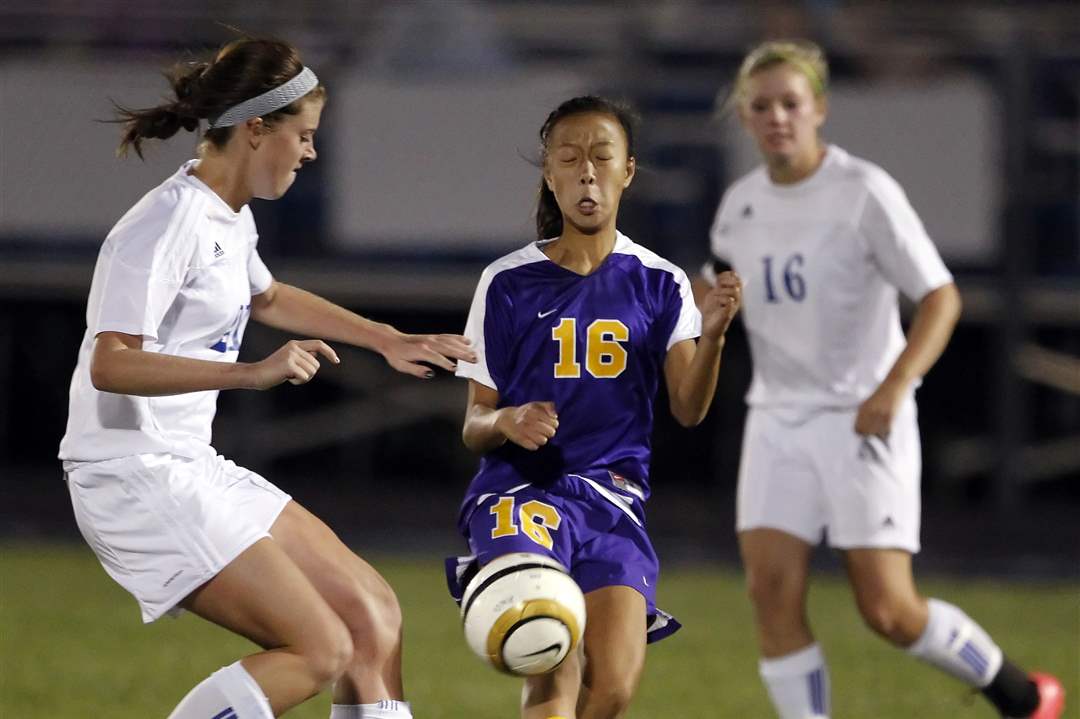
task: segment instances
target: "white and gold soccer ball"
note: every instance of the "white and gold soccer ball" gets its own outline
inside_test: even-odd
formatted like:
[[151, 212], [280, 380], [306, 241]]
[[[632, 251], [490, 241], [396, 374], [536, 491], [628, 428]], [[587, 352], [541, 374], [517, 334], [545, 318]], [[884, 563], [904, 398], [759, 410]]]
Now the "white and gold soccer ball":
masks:
[[484, 566], [468, 584], [462, 597], [461, 614], [467, 643], [475, 654], [498, 670], [518, 676], [543, 674], [554, 670], [576, 647], [585, 629], [586, 617], [584, 597], [579, 587], [560, 563], [544, 555], [529, 553], [514, 553], [501, 556]]

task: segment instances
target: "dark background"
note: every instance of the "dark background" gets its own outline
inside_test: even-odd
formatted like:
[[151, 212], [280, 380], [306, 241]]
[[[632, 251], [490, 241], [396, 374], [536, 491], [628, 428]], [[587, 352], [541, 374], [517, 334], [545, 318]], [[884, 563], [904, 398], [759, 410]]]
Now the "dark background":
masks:
[[[837, 86], [917, 88], [947, 67], [980, 79], [996, 107], [994, 172], [1002, 190], [989, 221], [996, 231], [981, 253], [944, 253], [963, 295], [966, 310], [954, 340], [918, 393], [924, 448], [924, 551], [917, 562], [932, 570], [1061, 578], [1080, 576], [1080, 141], [1080, 13], [1074, 3], [766, 3], [438, 2], [228, 3], [100, 2], [90, 7], [17, 1], [0, 4], [0, 115], [0, 286], [0, 536], [23, 539], [78, 538], [55, 453], [66, 422], [68, 384], [85, 324], [85, 301], [96, 250], [108, 226], [55, 234], [6, 222], [22, 178], [84, 173], [86, 183], [109, 183], [108, 169], [56, 164], [48, 142], [34, 150], [43, 165], [30, 168], [11, 159], [22, 142], [12, 118], [32, 111], [37, 98], [9, 80], [37, 62], [117, 60], [152, 74], [170, 58], [218, 45], [232, 37], [222, 23], [294, 40], [315, 68], [355, 66], [404, 82], [439, 83], [449, 67], [483, 81], [490, 69], [511, 63], [520, 73], [538, 72], [556, 63], [592, 89], [633, 102], [642, 113], [641, 178], [624, 200], [619, 228], [694, 273], [706, 254], [708, 228], [721, 192], [737, 175], [737, 155], [722, 137], [733, 129], [713, 120], [718, 95], [747, 49], [765, 37], [803, 35], [819, 41], [829, 54]], [[345, 350], [342, 367], [325, 367], [309, 386], [222, 394], [214, 434], [218, 450], [280, 484], [359, 548], [440, 555], [460, 549], [453, 527], [457, 503], [477, 463], [460, 444], [465, 384], [445, 375], [425, 383], [395, 374], [374, 354]], [[260, 253], [277, 278], [319, 292], [367, 316], [416, 332], [460, 332], [479, 272], [487, 262], [529, 240], [528, 231], [508, 234], [502, 246], [457, 235], [422, 246], [393, 247], [361, 236], [332, 241], [326, 142], [322, 155], [281, 201], [252, 203], [261, 234]], [[688, 432], [657, 411], [650, 524], [664, 561], [734, 561], [733, 498], [750, 365], [741, 326], [728, 341], [716, 403], [703, 425]], [[241, 359], [259, 359], [274, 349], [284, 337], [252, 324]], [[50, 195], [50, 182], [37, 180], [32, 191], [61, 216], [70, 198]], [[326, 116], [319, 136], [347, 140], [350, 124]], [[930, 174], [949, 157], [926, 156]], [[505, 163], [524, 164], [524, 153], [506, 155]], [[692, 181], [693, 192], [678, 192], [679, 182]], [[468, 44], [482, 25], [483, 43]]]

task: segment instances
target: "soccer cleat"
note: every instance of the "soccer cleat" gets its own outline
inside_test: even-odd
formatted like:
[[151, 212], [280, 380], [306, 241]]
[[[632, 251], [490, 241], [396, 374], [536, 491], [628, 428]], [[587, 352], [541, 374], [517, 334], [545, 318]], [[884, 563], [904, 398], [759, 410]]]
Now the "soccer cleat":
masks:
[[1039, 704], [1036, 710], [1030, 715], [1029, 719], [1058, 719], [1063, 715], [1065, 703], [1064, 697], [1065, 693], [1060, 681], [1054, 676], [1046, 673], [1034, 672], [1030, 674], [1030, 680], [1036, 684], [1039, 696]]

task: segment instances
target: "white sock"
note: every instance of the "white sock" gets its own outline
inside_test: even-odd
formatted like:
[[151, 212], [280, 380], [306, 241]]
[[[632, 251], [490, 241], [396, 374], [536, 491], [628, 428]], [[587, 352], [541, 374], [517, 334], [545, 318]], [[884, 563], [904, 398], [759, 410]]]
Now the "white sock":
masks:
[[759, 672], [768, 690], [771, 700], [781, 719], [827, 719], [830, 705], [830, 690], [828, 673], [823, 654], [818, 644], [814, 643], [804, 648], [779, 658], [759, 660]]
[[412, 719], [410, 704], [406, 701], [387, 699], [374, 704], [345, 705], [333, 704], [331, 708], [330, 719]]
[[970, 685], [980, 688], [987, 686], [1000, 669], [1003, 658], [1002, 652], [985, 631], [959, 608], [941, 600], [928, 599], [929, 612], [927, 625], [921, 637], [907, 649], [909, 653]]
[[274, 715], [264, 692], [238, 661], [217, 671], [194, 688], [185, 696], [167, 719], [274, 719]]

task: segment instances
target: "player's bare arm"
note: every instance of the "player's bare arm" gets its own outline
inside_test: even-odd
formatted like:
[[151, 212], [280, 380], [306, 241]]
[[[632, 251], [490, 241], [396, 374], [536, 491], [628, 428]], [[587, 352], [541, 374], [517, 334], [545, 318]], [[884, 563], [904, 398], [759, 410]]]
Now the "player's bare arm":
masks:
[[860, 407], [855, 421], [855, 431], [860, 434], [884, 437], [889, 434], [893, 418], [910, 389], [911, 383], [926, 374], [936, 362], [944, 350], [952, 334], [961, 312], [961, 300], [956, 284], [949, 283], [926, 294], [918, 305], [907, 336], [907, 344], [884, 380], [874, 392]]
[[554, 403], [549, 401], [535, 401], [518, 406], [497, 408], [499, 396], [498, 391], [470, 379], [469, 388], [468, 408], [463, 429], [463, 441], [470, 450], [477, 453], [485, 453], [502, 445], [508, 440], [526, 449], [535, 451], [548, 442], [556, 433], [559, 422]]
[[726, 332], [741, 304], [742, 282], [736, 273], [729, 271], [718, 276], [716, 285], [703, 291], [699, 305], [702, 312], [702, 334], [699, 341], [687, 340], [676, 344], [669, 350], [665, 363], [665, 378], [669, 391], [671, 413], [680, 424], [687, 427], [695, 426], [703, 420], [714, 397]]
[[143, 337], [117, 332], [102, 332], [96, 336], [91, 363], [91, 380], [95, 388], [101, 391], [138, 396], [162, 396], [209, 390], [242, 389], [267, 389], [287, 381], [293, 384], [302, 384], [312, 380], [320, 365], [316, 357], [320, 354], [336, 364], [339, 360], [334, 350], [320, 340], [291, 340], [264, 360], [254, 363], [225, 363], [154, 352], [143, 351]]
[[252, 317], [261, 323], [289, 332], [300, 333], [346, 343], [378, 351], [395, 370], [421, 378], [429, 378], [434, 374], [428, 365], [452, 371], [456, 368], [455, 360], [475, 362], [476, 357], [464, 336], [449, 334], [405, 334], [388, 324], [375, 322], [310, 292], [275, 280], [267, 291], [252, 298]]

